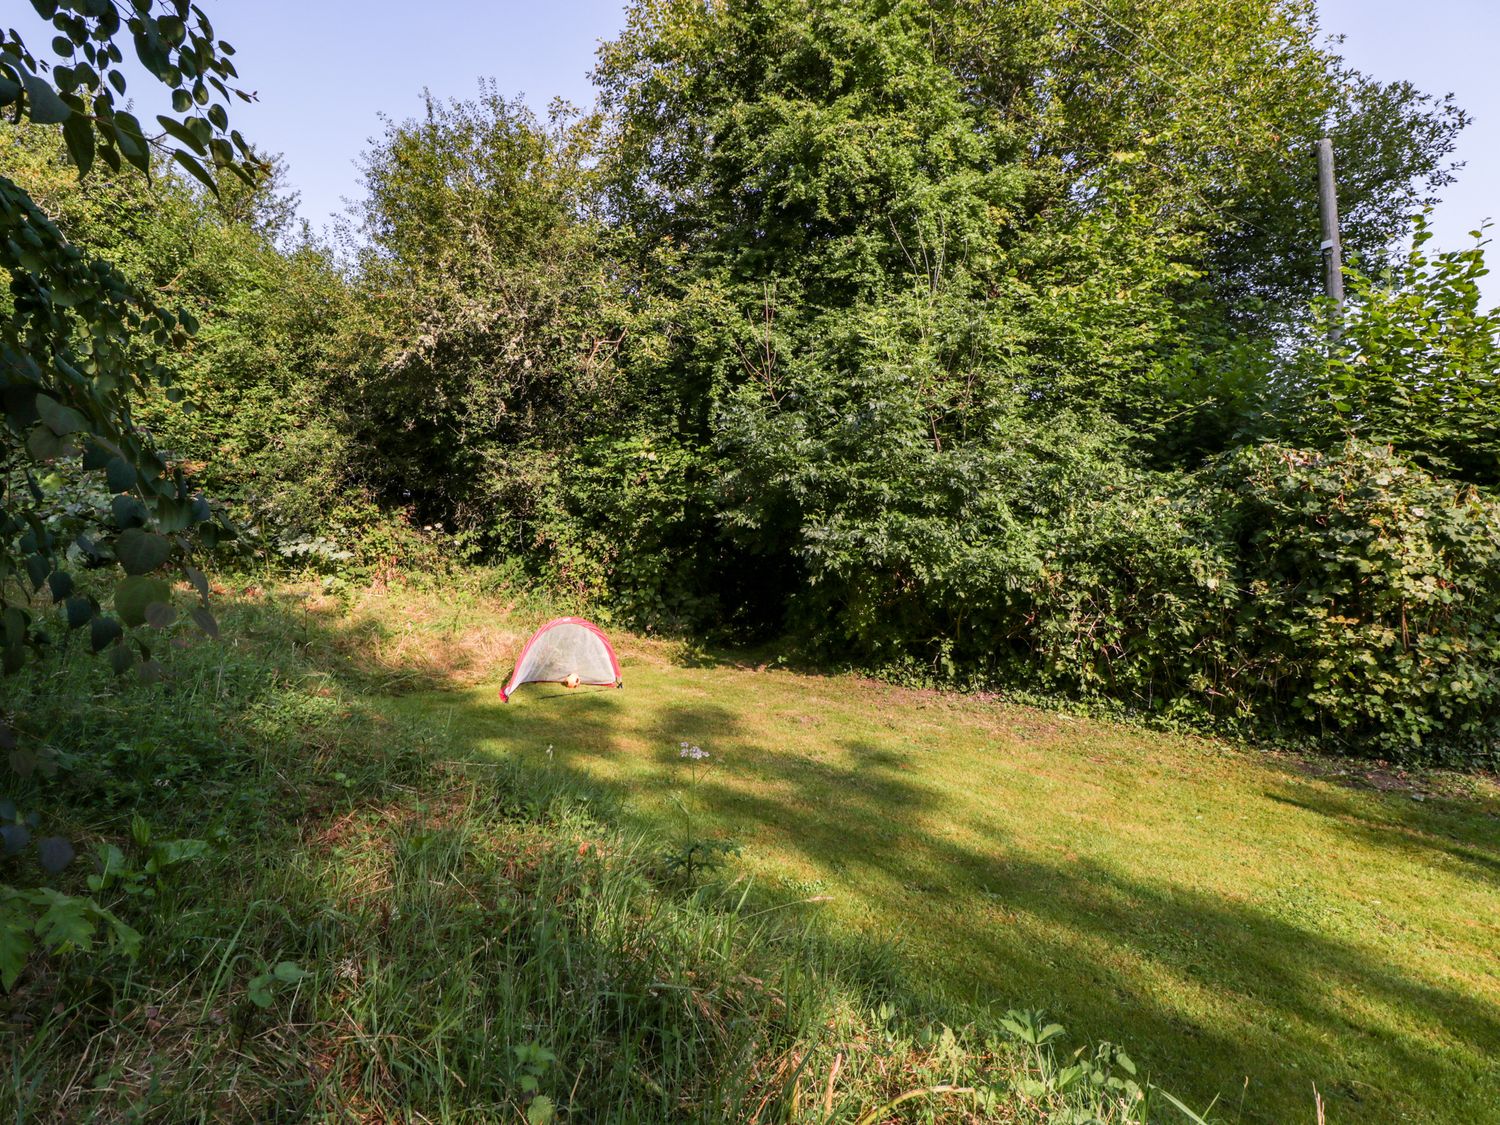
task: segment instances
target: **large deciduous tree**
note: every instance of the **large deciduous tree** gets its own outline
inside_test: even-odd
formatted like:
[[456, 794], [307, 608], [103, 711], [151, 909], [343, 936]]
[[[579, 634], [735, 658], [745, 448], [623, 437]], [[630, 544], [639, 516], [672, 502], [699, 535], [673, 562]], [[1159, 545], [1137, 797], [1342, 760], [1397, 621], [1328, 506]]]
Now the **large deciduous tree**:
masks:
[[1352, 71], [1322, 41], [1313, 6], [1301, 0], [1147, 3], [1136, 0], [862, 0], [858, 3], [641, 0], [595, 70], [607, 122], [600, 176], [608, 217], [628, 234], [641, 286], [667, 309], [650, 350], [632, 357], [647, 416], [689, 459], [696, 492], [722, 490], [710, 512], [679, 509], [672, 544], [732, 598], [751, 594], [758, 578], [783, 591], [829, 580], [828, 559], [854, 569], [851, 590], [918, 589], [925, 576], [966, 574], [1006, 524], [985, 522], [1014, 450], [1048, 427], [1110, 433], [1110, 457], [1142, 449], [1176, 464], [1221, 450], [1241, 428], [1246, 399], [1262, 394], [1277, 347], [1317, 290], [1317, 227], [1311, 142], [1330, 124], [1342, 149], [1350, 248], [1377, 263], [1417, 203], [1443, 182], [1460, 112], [1402, 85], [1382, 85]]
[[423, 118], [389, 124], [364, 161], [366, 197], [356, 210], [363, 241], [358, 251], [359, 285], [378, 343], [357, 378], [350, 405], [364, 442], [381, 453], [369, 463], [369, 481], [385, 498], [413, 506], [421, 519], [440, 522], [484, 547], [524, 551], [535, 546], [539, 515], [557, 481], [556, 460], [609, 411], [618, 335], [607, 327], [614, 293], [583, 184], [597, 122], [557, 103], [544, 123], [522, 104], [499, 95], [491, 83], [476, 100], [442, 103], [429, 96]]

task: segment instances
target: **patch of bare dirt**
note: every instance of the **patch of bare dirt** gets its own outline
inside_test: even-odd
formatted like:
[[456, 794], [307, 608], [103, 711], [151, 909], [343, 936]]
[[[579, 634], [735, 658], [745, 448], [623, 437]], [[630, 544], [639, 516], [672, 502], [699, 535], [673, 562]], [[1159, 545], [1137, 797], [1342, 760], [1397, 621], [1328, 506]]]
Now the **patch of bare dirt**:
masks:
[[1404, 794], [1418, 801], [1436, 797], [1453, 799], [1474, 798], [1486, 787], [1493, 792], [1500, 788], [1500, 777], [1481, 774], [1461, 774], [1450, 771], [1404, 767], [1380, 760], [1363, 761], [1292, 753], [1279, 753], [1275, 755], [1299, 773], [1348, 788], [1391, 794]]

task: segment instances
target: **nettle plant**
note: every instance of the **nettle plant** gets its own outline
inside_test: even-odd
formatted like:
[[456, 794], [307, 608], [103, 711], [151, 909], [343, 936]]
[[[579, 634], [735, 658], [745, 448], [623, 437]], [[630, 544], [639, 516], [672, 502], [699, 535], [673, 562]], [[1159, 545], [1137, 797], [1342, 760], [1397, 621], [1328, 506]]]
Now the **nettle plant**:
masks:
[[[165, 359], [198, 329], [190, 314], [167, 308], [111, 266], [80, 251], [19, 185], [0, 175], [0, 266], [9, 276], [8, 295], [0, 298], [0, 669], [12, 675], [49, 643], [48, 621], [88, 633], [90, 643], [121, 675], [134, 669], [149, 682], [164, 672], [152, 655], [152, 635], [177, 620], [170, 577], [176, 572], [198, 593], [191, 618], [206, 634], [217, 635], [206, 577], [193, 564], [195, 551], [234, 534], [231, 525], [136, 423], [132, 409], [141, 397], [160, 388], [170, 402], [182, 400]], [[251, 182], [264, 169], [228, 121], [227, 103], [252, 96], [230, 85], [236, 78], [231, 45], [216, 39], [206, 15], [186, 0], [32, 0], [38, 16], [51, 23], [51, 61], [34, 51], [13, 27], [0, 33], [0, 110], [16, 122], [59, 126], [80, 178], [100, 163], [115, 173], [130, 167], [149, 178], [154, 162], [172, 160], [216, 195], [218, 177], [227, 172]], [[0, 885], [0, 930], [6, 955], [0, 967], [0, 985], [10, 988], [34, 943], [55, 952], [86, 947], [101, 923], [129, 951], [139, 946], [131, 931], [92, 902], [44, 887], [27, 891]], [[172, 110], [149, 128], [126, 109], [123, 40], [130, 42], [137, 61], [170, 92]], [[11, 717], [0, 714], [0, 744], [10, 751], [11, 769], [24, 773], [33, 759]], [[40, 859], [45, 875], [56, 876], [66, 862], [56, 846]], [[74, 581], [80, 569], [97, 572], [85, 586]]]

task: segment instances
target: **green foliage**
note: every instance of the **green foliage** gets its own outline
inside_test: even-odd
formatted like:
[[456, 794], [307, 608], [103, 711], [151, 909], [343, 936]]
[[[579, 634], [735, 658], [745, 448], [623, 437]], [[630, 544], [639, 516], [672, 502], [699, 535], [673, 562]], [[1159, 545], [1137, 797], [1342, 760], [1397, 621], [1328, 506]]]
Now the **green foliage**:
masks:
[[[201, 558], [245, 526], [246, 550], [325, 575], [323, 592], [496, 557], [625, 622], [764, 637], [790, 630], [814, 653], [921, 680], [1081, 699], [1165, 720], [1300, 737], [1401, 759], [1493, 765], [1500, 720], [1499, 319], [1479, 308], [1482, 250], [1430, 254], [1422, 218], [1409, 256], [1390, 256], [1412, 213], [1449, 179], [1457, 107], [1355, 72], [1324, 47], [1312, 1], [640, 0], [599, 58], [597, 113], [555, 104], [543, 119], [494, 87], [388, 127], [371, 149], [345, 255], [295, 229], [284, 171], [228, 127], [234, 54], [194, 5], [35, 1], [61, 62], [48, 67], [10, 30], [0, 42], [1, 262], [12, 283], [0, 306], [0, 661], [7, 676], [0, 736], [29, 811], [1, 804], [0, 985], [52, 1021], [15, 1058], [14, 1115], [54, 1079], [48, 1029], [89, 1059], [136, 1001], [179, 990], [198, 1012], [183, 1055], [208, 1082], [168, 1073], [143, 1094], [100, 1072], [58, 1096], [62, 1114], [217, 1117], [233, 1096], [249, 1115], [696, 1119], [805, 1113], [804, 1071], [828, 1074], [823, 1117], [871, 1122], [900, 1111], [1112, 1123], [1192, 1113], [1107, 1042], [1063, 1056], [1060, 1026], [1027, 1012], [961, 1031], [874, 1004], [889, 982], [808, 933], [752, 925], [746, 897], [714, 882], [736, 847], [701, 827], [697, 769], [673, 840], [624, 841], [601, 823], [598, 803], [551, 769], [471, 776], [474, 763], [432, 759], [432, 739], [343, 694], [373, 681], [366, 652], [277, 604], [241, 617], [236, 651], [210, 655], [191, 633], [219, 634]], [[1318, 270], [1308, 148], [1332, 117], [1349, 246], [1362, 262], [1336, 346], [1323, 311], [1305, 315]], [[148, 134], [123, 102], [125, 33], [174, 106]], [[90, 840], [93, 871], [78, 870], [65, 835], [32, 836], [43, 816]], [[322, 1074], [273, 1046], [312, 1028]], [[862, 1045], [837, 1092], [841, 1040]]]
[[[51, 808], [103, 844], [88, 886], [115, 914], [81, 898], [25, 889], [0, 902], [0, 923], [30, 926], [32, 947], [6, 941], [13, 1009], [36, 1027], [16, 1042], [17, 1081], [0, 1090], [0, 1111], [27, 1117], [206, 1116], [232, 1099], [241, 1118], [369, 1113], [392, 1117], [712, 1121], [808, 1106], [809, 1090], [850, 1121], [917, 1088], [968, 1087], [970, 1094], [931, 1093], [939, 1105], [985, 1105], [1037, 1124], [1075, 1109], [1114, 1123], [1141, 1120], [1115, 1091], [1074, 1081], [1037, 1099], [1018, 1088], [1036, 1064], [997, 1027], [943, 1026], [927, 1002], [781, 911], [764, 913], [739, 889], [656, 878], [657, 841], [622, 832], [613, 801], [564, 769], [470, 756], [428, 722], [408, 723], [367, 695], [355, 619], [324, 605], [310, 618], [290, 595], [227, 607], [238, 644], [174, 651], [171, 684], [204, 706], [179, 713], [162, 707], [163, 685], [120, 684], [107, 710], [86, 721], [53, 691], [94, 692], [112, 680], [82, 653], [54, 653], [16, 677], [30, 715], [75, 771], [40, 792]], [[129, 795], [127, 818], [89, 781], [118, 786], [121, 771], [91, 760], [99, 742], [125, 732], [160, 740], [153, 782]], [[126, 1069], [137, 1048], [171, 1041], [151, 1085], [132, 1083]], [[233, 849], [204, 846], [216, 827], [233, 831]]]
[[[900, 383], [850, 385], [848, 401], [819, 411], [830, 428], [818, 433], [780, 419], [758, 420], [736, 481], [744, 497], [741, 522], [758, 529], [765, 511], [797, 510], [808, 591], [797, 599], [797, 622], [831, 653], [916, 671], [925, 678], [1120, 701], [1146, 714], [1193, 721], [1209, 718], [1246, 729], [1312, 733], [1350, 748], [1366, 747], [1393, 756], [1485, 760], [1500, 719], [1495, 589], [1500, 553], [1500, 507], [1473, 489], [1433, 476], [1385, 447], [1353, 442], [1327, 455], [1264, 445], [1247, 449], [1190, 478], [1152, 472], [1133, 464], [1109, 438], [1061, 419], [996, 419], [979, 447], [951, 444], [940, 457], [916, 410], [891, 393]], [[825, 460], [798, 455], [816, 445]]]
[[256, 1007], [262, 1009], [270, 1008], [277, 993], [298, 984], [311, 975], [293, 961], [281, 961], [267, 971], [250, 978], [247, 986], [246, 997]]
[[1261, 663], [1267, 688], [1303, 720], [1346, 741], [1369, 740], [1397, 757], [1427, 745], [1432, 752], [1475, 753], [1479, 762], [1491, 758], [1500, 721], [1500, 515], [1500, 506], [1475, 490], [1432, 476], [1383, 447], [1351, 443], [1335, 454], [1319, 455], [1269, 448], [1248, 451], [1224, 466], [1219, 478], [1234, 491], [1232, 526], [1243, 547], [1246, 603], [1239, 612], [1239, 630]]
[[[0, 988], [11, 991], [34, 950], [40, 949], [52, 955], [90, 951], [101, 928], [107, 949], [119, 949], [131, 958], [139, 952], [141, 936], [94, 899], [67, 895], [49, 886], [22, 888], [0, 884]], [[54, 836], [33, 839], [32, 832], [42, 820], [36, 811], [22, 815], [11, 799], [0, 800], [0, 833], [7, 879], [12, 878], [14, 866], [34, 853], [35, 862], [44, 878], [56, 878], [74, 859], [74, 848], [65, 838]]]
[[0, 885], [0, 986], [9, 991], [15, 984], [33, 951], [39, 949], [49, 954], [64, 954], [90, 951], [94, 946], [96, 935], [101, 935], [106, 949], [119, 951], [129, 957], [139, 955], [141, 935], [92, 899], [67, 895], [48, 887], [25, 889]]
[[936, 23], [952, 66], [971, 81], [972, 96], [993, 120], [1018, 123], [1032, 139], [1035, 164], [1072, 186], [1075, 204], [1116, 221], [1148, 215], [1153, 229], [1145, 238], [1163, 243], [1188, 270], [1175, 299], [1196, 312], [1187, 325], [1205, 351], [1229, 330], [1258, 334], [1297, 321], [1320, 286], [1319, 223], [1312, 147], [1320, 136], [1332, 136], [1338, 153], [1343, 243], [1346, 251], [1374, 265], [1409, 231], [1410, 217], [1455, 178], [1450, 156], [1467, 116], [1451, 100], [1424, 95], [1407, 82], [1383, 82], [1359, 72], [1334, 52], [1312, 0], [1188, 0], [1167, 4], [1141, 0], [1036, 0], [1003, 6], [956, 0]]
[[132, 817], [131, 834], [135, 855], [129, 856], [116, 845], [109, 843], [99, 845], [97, 853], [97, 873], [89, 876], [86, 881], [89, 890], [97, 894], [112, 891], [143, 899], [155, 899], [163, 889], [167, 874], [172, 868], [202, 858], [208, 850], [207, 841], [197, 839], [153, 840], [150, 823], [138, 814]]
[[539, 514], [537, 536], [546, 550], [545, 569], [556, 586], [601, 601], [614, 618], [678, 626], [712, 619], [716, 607], [702, 575], [714, 565], [713, 544], [703, 544], [696, 537], [714, 518], [714, 486], [700, 451], [657, 436], [626, 433], [584, 441], [560, 467], [558, 486], [564, 495], [546, 500]]
[[596, 245], [596, 225], [582, 208], [580, 186], [598, 122], [558, 103], [544, 125], [518, 101], [504, 99], [490, 84], [475, 101], [442, 104], [429, 97], [424, 119], [391, 124], [365, 160], [366, 197], [357, 213], [366, 242], [359, 254], [359, 298], [371, 319], [370, 340], [346, 399], [357, 442], [380, 453], [359, 462], [364, 477], [384, 501], [412, 507], [422, 524], [440, 523], [474, 549], [526, 552], [534, 549], [542, 510], [556, 502], [562, 456], [611, 413], [611, 384], [619, 376], [609, 362], [620, 338], [602, 309], [618, 300]]
[[[44, 591], [70, 631], [89, 625], [91, 649], [106, 651], [116, 676], [135, 668], [147, 682], [162, 672], [145, 629], [166, 630], [175, 618], [171, 587], [155, 574], [172, 564], [203, 601], [191, 615], [203, 631], [216, 632], [205, 576], [193, 566], [193, 550], [233, 537], [233, 530], [137, 423], [134, 412], [140, 396], [154, 391], [180, 401], [162, 353], [184, 347], [199, 323], [187, 309], [170, 310], [119, 270], [79, 249], [16, 181], [0, 176], [0, 267], [9, 275], [9, 297], [0, 308], [0, 626], [0, 675], [17, 674], [29, 650], [42, 650], [51, 639], [32, 614]], [[154, 148], [217, 194], [217, 175], [228, 170], [250, 183], [259, 166], [237, 132], [229, 132], [225, 105], [233, 91], [232, 47], [216, 39], [205, 15], [185, 1], [135, 4], [124, 16], [114, 4], [35, 1], [32, 7], [60, 33], [51, 42], [60, 63], [39, 62], [13, 27], [0, 40], [0, 108], [10, 108], [12, 125], [61, 126], [62, 142], [79, 178], [98, 160], [114, 173], [127, 164], [150, 176]], [[0, 885], [0, 984], [10, 990], [34, 948], [53, 953], [89, 949], [101, 928], [108, 946], [136, 955], [139, 934], [95, 902], [46, 886], [26, 887]], [[182, 148], [148, 138], [135, 116], [115, 103], [127, 91], [118, 39], [128, 32], [144, 69], [173, 91], [175, 116], [158, 115], [158, 123]], [[113, 585], [114, 616], [107, 616], [94, 595], [75, 587], [74, 570], [114, 563], [128, 576]], [[51, 837], [36, 843], [45, 874], [57, 876], [73, 854], [71, 843]], [[43, 756], [21, 744], [10, 762], [23, 776], [32, 774]]]
[[1500, 486], [1500, 308], [1484, 311], [1477, 280], [1487, 274], [1481, 231], [1475, 231], [1475, 247], [1434, 253], [1426, 247], [1432, 236], [1424, 217], [1419, 217], [1411, 251], [1377, 278], [1354, 272], [1350, 279], [1350, 308], [1336, 349], [1309, 343], [1301, 357], [1296, 398], [1289, 405], [1287, 425], [1327, 443], [1347, 434], [1392, 445], [1439, 471], [1492, 488]]
[[[623, 620], [766, 636], [789, 626], [841, 654], [954, 682], [1011, 684], [1114, 701], [1159, 716], [1245, 722], [1286, 706], [1296, 725], [1406, 743], [1414, 728], [1394, 716], [1314, 715], [1316, 689], [1259, 663], [1269, 639], [1245, 637], [1234, 623], [1257, 573], [1212, 460], [1263, 439], [1334, 454], [1351, 433], [1482, 485], [1494, 479], [1494, 319], [1477, 311], [1478, 252], [1430, 257], [1418, 246], [1379, 283], [1355, 281], [1342, 346], [1329, 356], [1315, 326], [1287, 334], [1311, 278], [1305, 147], [1334, 115], [1351, 245], [1374, 272], [1413, 206], [1445, 181], [1458, 110], [1356, 73], [1323, 48], [1310, 5], [1256, 0], [1240, 5], [861, 3], [694, 4], [666, 0], [634, 6], [625, 32], [600, 53], [597, 114], [556, 105], [543, 120], [493, 87], [387, 128], [368, 155], [350, 266], [289, 225], [292, 204], [276, 162], [253, 159], [263, 176], [202, 193], [187, 166], [80, 187], [69, 172], [69, 139], [26, 129], [9, 136], [19, 177], [81, 246], [114, 259], [129, 293], [173, 292], [196, 336], [172, 361], [188, 414], [140, 382], [132, 409], [162, 444], [160, 513], [127, 455], [90, 470], [58, 458], [34, 482], [53, 513], [40, 529], [15, 526], [12, 571], [29, 597], [4, 619], [8, 639], [32, 637], [31, 602], [42, 585], [116, 667], [158, 674], [148, 646], [179, 614], [160, 572], [183, 557], [190, 527], [225, 528], [198, 492], [214, 495], [290, 565], [366, 580], [436, 566], [445, 540], [468, 558], [520, 557], [549, 582]], [[110, 600], [75, 591], [48, 554], [69, 543], [91, 563], [117, 560], [128, 575]], [[46, 391], [24, 436], [38, 451], [61, 453], [86, 412]], [[184, 116], [168, 134], [190, 152], [201, 129]], [[1243, 689], [1226, 670], [1253, 666], [1265, 686]], [[192, 73], [161, 73], [196, 106]]]
[[[31, 0], [37, 14], [62, 33], [51, 40], [52, 53], [63, 61], [49, 66], [36, 58], [13, 28], [0, 41], [0, 106], [14, 108], [14, 120], [27, 119], [39, 125], [61, 125], [70, 156], [82, 175], [90, 171], [96, 157], [114, 173], [127, 164], [149, 176], [153, 150], [162, 151], [211, 191], [218, 192], [217, 176], [228, 171], [251, 183], [258, 165], [240, 134], [229, 130], [226, 106], [234, 97], [251, 102], [253, 96], [226, 83], [238, 79], [230, 45], [215, 38], [212, 26], [201, 10], [186, 0], [140, 0], [124, 16], [114, 4], [80, 0]], [[157, 123], [180, 147], [165, 146], [117, 101], [124, 99], [127, 83], [123, 53], [117, 42], [128, 31], [139, 65], [172, 93], [174, 115], [157, 115]]]
[[1057, 554], [1020, 612], [1051, 683], [1065, 691], [1112, 696], [1151, 712], [1190, 718], [1205, 714], [1240, 724], [1314, 733], [1333, 745], [1376, 750], [1391, 757], [1488, 761], [1500, 715], [1495, 594], [1500, 538], [1496, 504], [1473, 490], [1432, 476], [1384, 447], [1352, 443], [1326, 455], [1263, 445], [1232, 455], [1175, 493], [1157, 488], [1094, 505], [1086, 523], [1059, 530]]
[[[211, 544], [232, 531], [192, 489], [183, 474], [146, 443], [131, 420], [131, 395], [165, 376], [159, 365], [139, 366], [134, 356], [138, 334], [164, 346], [181, 327], [176, 317], [142, 301], [115, 271], [90, 262], [66, 244], [57, 228], [28, 201], [16, 197], [7, 204], [20, 223], [8, 240], [14, 308], [2, 325], [7, 402], [2, 497], [4, 555], [0, 560], [0, 604], [6, 620], [5, 668], [18, 668], [26, 648], [44, 639], [33, 625], [28, 601], [45, 590], [59, 603], [73, 592], [69, 565], [117, 559], [128, 574], [141, 576], [173, 561], [191, 577], [189, 528], [198, 542]], [[74, 627], [95, 616], [97, 602], [87, 613], [69, 616]], [[114, 627], [116, 651], [136, 659]], [[149, 646], [137, 640], [142, 657], [149, 657]]]
[[[170, 311], [112, 266], [83, 254], [13, 179], [0, 179], [0, 266], [11, 276], [10, 295], [0, 320], [0, 385], [4, 400], [4, 427], [0, 431], [0, 613], [4, 619], [3, 668], [9, 674], [48, 637], [34, 622], [28, 603], [47, 586], [55, 602], [68, 596], [72, 564], [118, 558], [129, 574], [142, 574], [171, 562], [188, 567], [193, 543], [211, 545], [233, 532], [134, 422], [133, 399], [154, 386], [179, 399], [160, 353], [183, 346], [198, 324], [187, 310]], [[113, 4], [38, 2], [33, 7], [60, 32], [51, 47], [64, 61], [47, 69], [12, 28], [0, 42], [0, 107], [12, 107], [14, 120], [61, 127], [63, 141], [80, 177], [99, 159], [114, 172], [125, 162], [149, 175], [154, 145], [215, 192], [218, 184], [203, 162], [250, 180], [258, 167], [238, 133], [228, 133], [224, 105], [215, 103], [203, 117], [187, 109], [208, 105], [215, 92], [228, 101], [235, 69], [202, 13], [180, 0], [161, 5], [137, 4], [125, 18]], [[157, 121], [183, 148], [149, 141], [136, 117], [115, 103], [126, 87], [117, 38], [130, 32], [140, 64], [180, 97], [177, 117], [159, 116]], [[60, 484], [80, 476], [136, 504], [137, 521], [155, 530], [121, 526], [104, 505], [59, 503]], [[122, 672], [151, 657], [145, 639], [130, 645], [113, 619], [95, 618], [95, 649], [111, 644], [112, 665]], [[68, 614], [74, 628], [98, 609]]]

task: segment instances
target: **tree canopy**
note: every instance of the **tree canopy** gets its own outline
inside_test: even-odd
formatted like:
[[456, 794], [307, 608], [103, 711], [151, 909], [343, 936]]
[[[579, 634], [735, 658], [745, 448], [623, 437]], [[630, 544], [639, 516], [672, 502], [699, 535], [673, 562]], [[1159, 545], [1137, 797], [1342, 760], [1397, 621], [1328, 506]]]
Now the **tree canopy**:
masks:
[[[198, 327], [192, 312], [171, 309], [104, 259], [86, 256], [14, 180], [0, 176], [0, 263], [12, 279], [0, 326], [0, 379], [5, 425], [0, 431], [0, 655], [11, 672], [48, 636], [34, 625], [28, 596], [44, 589], [65, 606], [68, 627], [89, 626], [94, 650], [109, 649], [117, 670], [139, 664], [144, 675], [160, 674], [144, 638], [128, 646], [122, 629], [167, 613], [167, 586], [154, 572], [175, 559], [207, 598], [203, 573], [187, 564], [192, 537], [210, 545], [232, 529], [133, 421], [136, 395], [158, 385], [174, 400], [181, 397], [162, 352], [182, 344]], [[168, 158], [215, 194], [218, 175], [229, 171], [252, 184], [260, 167], [243, 138], [229, 127], [227, 105], [238, 91], [230, 44], [216, 39], [206, 15], [186, 2], [137, 3], [125, 13], [109, 2], [34, 0], [33, 7], [53, 28], [50, 66], [11, 28], [0, 41], [0, 107], [36, 126], [57, 125], [79, 177], [99, 163], [115, 174], [129, 166], [149, 177], [156, 158]], [[127, 84], [119, 40], [128, 35], [138, 62], [170, 91], [174, 113], [157, 115], [162, 134], [148, 132], [124, 104]], [[126, 575], [115, 589], [115, 615], [103, 614], [94, 595], [74, 590], [69, 564], [116, 562]], [[209, 631], [216, 627], [205, 604], [196, 611]]]

